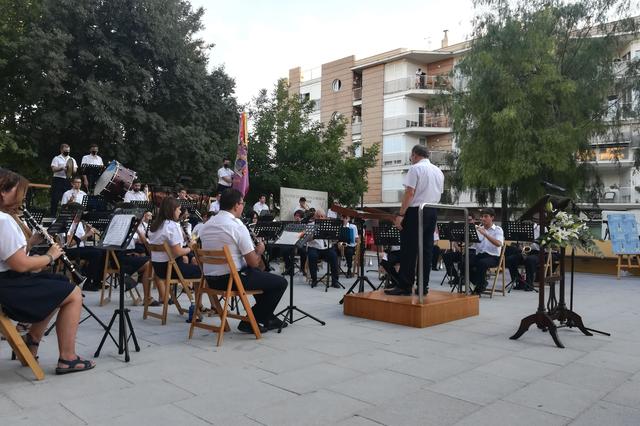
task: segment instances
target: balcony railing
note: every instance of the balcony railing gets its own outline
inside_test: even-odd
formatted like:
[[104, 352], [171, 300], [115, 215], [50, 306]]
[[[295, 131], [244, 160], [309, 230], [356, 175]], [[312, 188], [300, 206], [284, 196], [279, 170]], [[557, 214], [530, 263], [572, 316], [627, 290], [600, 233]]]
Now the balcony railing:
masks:
[[362, 98], [362, 87], [355, 87], [357, 88], [353, 88], [353, 100], [356, 101], [361, 100]]
[[385, 118], [383, 124], [383, 130], [393, 130], [407, 128], [446, 128], [450, 127], [450, 121], [447, 115], [435, 115], [431, 113], [426, 113], [422, 114], [418, 113], [410, 114], [401, 115]]
[[[393, 167], [410, 166], [410, 151], [399, 151], [401, 152], [383, 153], [382, 163], [384, 167]], [[452, 151], [429, 151], [429, 158], [432, 163], [439, 166], [448, 166], [447, 157]]]
[[316, 112], [320, 111], [321, 107], [321, 99], [313, 99], [312, 102], [314, 103], [313, 107], [312, 112]]
[[361, 130], [362, 124], [359, 118], [359, 116], [357, 121], [354, 119], [356, 118], [355, 116], [352, 122], [352, 133], [353, 135], [362, 133], [361, 132]]
[[[640, 202], [640, 187], [616, 187], [612, 188], [605, 188], [597, 197], [598, 204], [617, 203], [636, 203]], [[587, 203], [593, 202], [593, 200], [584, 198], [580, 201]]]
[[384, 93], [386, 94], [410, 90], [447, 90], [451, 89], [451, 83], [448, 76], [442, 76], [425, 75], [421, 76], [412, 76], [388, 81], [384, 83]]
[[583, 153], [579, 154], [579, 159], [582, 161], [586, 161], [598, 163], [615, 163], [619, 161], [633, 161], [634, 157], [634, 151], [636, 148], [625, 146], [619, 147], [605, 147], [595, 148]]

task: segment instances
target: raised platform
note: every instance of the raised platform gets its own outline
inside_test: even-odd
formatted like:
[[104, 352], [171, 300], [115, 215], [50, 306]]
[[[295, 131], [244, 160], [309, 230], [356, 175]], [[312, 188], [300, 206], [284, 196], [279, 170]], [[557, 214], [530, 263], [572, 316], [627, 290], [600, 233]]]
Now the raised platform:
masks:
[[344, 314], [369, 319], [421, 328], [444, 323], [472, 316], [479, 315], [479, 296], [430, 290], [424, 300], [424, 304], [420, 304], [416, 295], [410, 296], [389, 296], [384, 294], [383, 290], [369, 292], [348, 294], [344, 298]]

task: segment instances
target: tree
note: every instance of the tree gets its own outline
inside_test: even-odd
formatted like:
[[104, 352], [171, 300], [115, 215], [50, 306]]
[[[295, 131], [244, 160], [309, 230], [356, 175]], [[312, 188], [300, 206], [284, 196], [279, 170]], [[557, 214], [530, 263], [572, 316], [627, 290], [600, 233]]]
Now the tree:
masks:
[[173, 185], [179, 175], [191, 175], [193, 185], [215, 185], [213, 176], [222, 156], [232, 154], [237, 132], [237, 105], [233, 95], [234, 81], [220, 68], [207, 71], [207, 55], [213, 46], [194, 36], [201, 30], [202, 8], [194, 11], [187, 0], [83, 0], [44, 0], [25, 2], [14, 0], [1, 0], [16, 17], [0, 18], [23, 24], [24, 31], [7, 31], [8, 26], [0, 26], [0, 78], [9, 95], [0, 102], [0, 131], [19, 148], [27, 149], [33, 156], [3, 158], [2, 163], [18, 170], [31, 170], [31, 177], [42, 178], [49, 175], [48, 164], [60, 143], [69, 143], [77, 157], [92, 143], [99, 144], [103, 157], [116, 159], [137, 172], [144, 181]]
[[[508, 218], [507, 207], [532, 201], [543, 193], [542, 180], [549, 180], [569, 188], [573, 194], [584, 190], [591, 172], [586, 163], [578, 161], [578, 154], [588, 152], [590, 141], [617, 128], [619, 122], [607, 120], [608, 108], [617, 107], [606, 102], [608, 96], [638, 87], [638, 61], [630, 61], [623, 78], [616, 78], [615, 58], [621, 46], [637, 33], [637, 22], [624, 16], [629, 1], [609, 0], [568, 3], [559, 0], [523, 1], [512, 7], [505, 1], [481, 0], [478, 5], [494, 7], [494, 11], [480, 16], [475, 24], [470, 50], [457, 65], [456, 72], [467, 85], [453, 93], [451, 106], [453, 125], [460, 151], [457, 163], [462, 188], [474, 188], [485, 201], [492, 199], [499, 190], [502, 194], [503, 219]], [[613, 14], [620, 19], [610, 23], [604, 22]]]
[[345, 121], [340, 119], [331, 120], [327, 125], [310, 120], [309, 115], [313, 108], [312, 102], [289, 96], [286, 80], [280, 80], [271, 94], [263, 89], [251, 104], [250, 113], [253, 123], [253, 129], [250, 134], [249, 159], [252, 197], [272, 193], [277, 197], [281, 186], [323, 191], [327, 191], [331, 199], [339, 199], [343, 205], [353, 205], [359, 202], [361, 194], [367, 190], [367, 169], [374, 166], [378, 150], [377, 144], [370, 148], [361, 156], [357, 157], [355, 153], [358, 146], [352, 145], [344, 146], [345, 130]]

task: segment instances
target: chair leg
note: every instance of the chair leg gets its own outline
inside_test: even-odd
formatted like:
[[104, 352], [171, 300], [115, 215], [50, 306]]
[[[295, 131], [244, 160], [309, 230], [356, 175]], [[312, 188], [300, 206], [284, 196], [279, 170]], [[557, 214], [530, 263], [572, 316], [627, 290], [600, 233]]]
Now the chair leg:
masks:
[[198, 318], [200, 314], [200, 308], [202, 297], [202, 290], [200, 285], [197, 285], [195, 292], [195, 308], [190, 326], [189, 331], [188, 338], [191, 339], [193, 334], [194, 329]]
[[[167, 320], [168, 308], [169, 297], [170, 289], [166, 282], [164, 282], [164, 295], [163, 300], [162, 321], [162, 325], [166, 325]], [[160, 285], [160, 283], [157, 284]]]
[[224, 332], [228, 330], [227, 317], [229, 306], [230, 293], [229, 295], [228, 293], [224, 299], [224, 304], [221, 315], [221, 325], [218, 334], [217, 342], [217, 346], [221, 346], [223, 339]]
[[150, 284], [149, 280], [145, 280], [143, 283], [143, 319], [147, 319], [148, 315], [150, 296], [151, 298], [150, 288]]
[[28, 366], [34, 374], [37, 380], [43, 380], [45, 376], [43, 371], [39, 364], [26, 345], [10, 319], [0, 312], [0, 334], [4, 335], [17, 357], [21, 362], [24, 365]]
[[261, 334], [255, 318], [249, 301], [245, 293], [240, 293], [239, 296], [245, 309], [248, 318], [251, 325], [253, 331], [257, 339], [261, 339]]

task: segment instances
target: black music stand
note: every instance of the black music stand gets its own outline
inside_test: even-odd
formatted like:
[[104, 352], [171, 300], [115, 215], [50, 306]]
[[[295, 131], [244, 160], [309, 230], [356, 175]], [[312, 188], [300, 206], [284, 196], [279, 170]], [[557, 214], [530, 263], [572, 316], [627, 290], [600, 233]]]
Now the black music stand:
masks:
[[[510, 339], [515, 340], [522, 336], [529, 328], [533, 324], [544, 331], [548, 331], [557, 347], [564, 348], [557, 334], [557, 327], [553, 320], [557, 320], [561, 323], [566, 322], [580, 329], [585, 335], [592, 336], [591, 332], [585, 327], [580, 316], [571, 309], [567, 308], [565, 300], [565, 286], [564, 277], [565, 273], [564, 262], [565, 249], [560, 249], [560, 274], [544, 277], [544, 267], [545, 263], [543, 246], [539, 253], [538, 277], [539, 289], [538, 307], [535, 313], [523, 318], [517, 331]], [[546, 207], [549, 202], [554, 210], [564, 210], [573, 203], [569, 198], [546, 194], [541, 198], [521, 216], [520, 220], [528, 219], [533, 220], [537, 216], [541, 232], [546, 229], [549, 219]], [[550, 302], [555, 296], [551, 286], [559, 280], [559, 299], [552, 309], [547, 310], [545, 306], [545, 284], [549, 282], [550, 288]]]
[[105, 211], [110, 210], [107, 201], [100, 195], [88, 195], [84, 197], [83, 204], [86, 208], [86, 210], [93, 211]]
[[87, 193], [92, 193], [95, 187], [95, 185], [101, 174], [104, 168], [104, 165], [88, 164], [81, 164], [80, 169], [80, 174], [87, 177], [88, 185], [87, 189]]
[[[98, 357], [108, 335], [116, 345], [118, 349], [118, 354], [125, 353], [125, 363], [130, 361], [128, 342], [130, 337], [132, 338], [136, 352], [141, 351], [129, 315], [129, 309], [124, 307], [125, 291], [124, 270], [121, 266], [118, 276], [120, 295], [118, 307], [115, 310], [98, 348], [93, 357]], [[116, 252], [125, 252], [138, 226], [141, 219], [140, 214], [128, 214], [118, 211], [113, 217], [106, 232], [103, 234], [102, 243], [99, 248], [106, 250], [112, 250]], [[111, 329], [115, 321], [118, 317], [118, 340], [117, 342], [111, 333]], [[126, 223], [126, 219], [131, 220], [128, 224], [128, 229], [124, 230], [124, 228], [114, 229], [118, 224]], [[116, 235], [110, 235], [110, 233], [116, 233]], [[103, 245], [106, 241], [107, 245]], [[126, 333], [130, 333], [129, 337]]]
[[365, 257], [366, 243], [364, 233], [364, 224], [365, 220], [359, 217], [354, 217], [354, 220], [358, 221], [359, 239], [360, 248], [360, 252], [359, 261], [360, 271], [356, 280], [343, 296], [339, 302], [339, 304], [344, 304], [344, 296], [353, 293], [357, 285], [358, 289], [358, 293], [364, 293], [364, 286], [365, 282], [370, 286], [373, 291], [377, 290], [375, 286], [371, 282], [365, 274], [365, 270], [364, 261]]
[[262, 259], [265, 261], [265, 265], [268, 271], [272, 270], [270, 266], [271, 255], [270, 248], [272, 242], [276, 240], [278, 236], [281, 232], [283, 228], [281, 223], [277, 222], [270, 221], [266, 222], [262, 222], [258, 221], [253, 227], [253, 232], [255, 236], [264, 240], [265, 244], [265, 253], [267, 254], [266, 259]]
[[126, 208], [134, 208], [141, 209], [146, 210], [144, 211], [154, 212], [155, 208], [153, 202], [149, 201], [134, 200], [123, 204], [121, 207]]
[[[324, 240], [329, 240], [328, 248], [329, 250], [333, 249], [331, 243], [339, 240], [340, 230], [342, 226], [342, 222], [337, 219], [319, 219], [314, 222], [315, 226], [313, 239]], [[331, 265], [328, 265], [327, 272], [317, 281], [322, 281], [326, 276], [330, 274], [331, 269]], [[325, 292], [327, 292], [331, 284], [327, 283], [325, 287]], [[343, 289], [345, 288], [339, 281], [335, 282]]]
[[[534, 225], [532, 222], [512, 221], [503, 222], [504, 238], [506, 240], [519, 242], [535, 242], [534, 229]], [[538, 292], [533, 286], [530, 286], [525, 280], [525, 290]], [[510, 292], [514, 282], [517, 278], [513, 278], [507, 286], [509, 288], [508, 292]]]
[[[465, 242], [465, 226], [467, 226], [466, 222], [449, 222], [449, 232], [451, 236], [451, 240], [461, 244]], [[480, 241], [475, 226], [471, 224], [468, 224], [468, 238], [469, 243], [479, 243]], [[464, 271], [460, 271], [460, 279], [457, 285], [454, 285], [451, 290], [451, 292], [455, 291], [457, 288], [459, 293], [463, 293]], [[469, 250], [469, 247], [464, 247], [464, 250]]]
[[[291, 244], [294, 241], [282, 241], [280, 238], [273, 243], [276, 247], [290, 248], [290, 255], [292, 264], [293, 264], [295, 253], [295, 249], [304, 247], [314, 237], [314, 224], [305, 224], [293, 223], [285, 226], [280, 235], [283, 236], [287, 233], [297, 233], [301, 234], [295, 243]], [[276, 314], [276, 316], [284, 315], [283, 321], [289, 322], [291, 324], [308, 317], [325, 326], [325, 322], [311, 315], [294, 305], [293, 292], [293, 283], [294, 267], [289, 270], [289, 305], [284, 309]], [[293, 315], [294, 311], [299, 312], [302, 316], [294, 320]], [[277, 332], [281, 333], [282, 325]]]
[[[377, 227], [373, 227], [373, 231], [374, 241], [376, 247], [382, 247], [401, 246], [400, 231], [397, 227], [390, 224], [382, 223]], [[385, 279], [382, 281], [377, 289], [378, 289], [388, 282], [390, 282], [392, 278], [389, 274], [385, 274]]]

